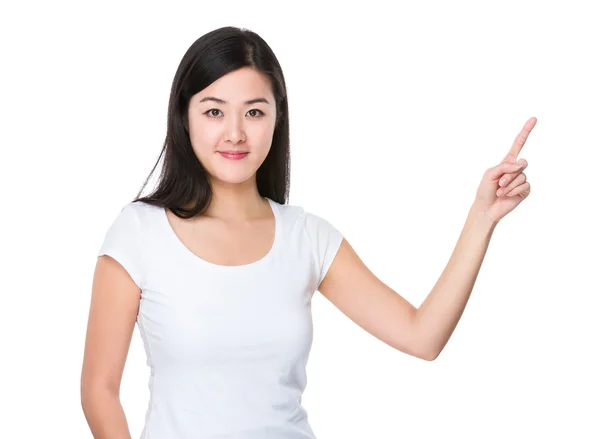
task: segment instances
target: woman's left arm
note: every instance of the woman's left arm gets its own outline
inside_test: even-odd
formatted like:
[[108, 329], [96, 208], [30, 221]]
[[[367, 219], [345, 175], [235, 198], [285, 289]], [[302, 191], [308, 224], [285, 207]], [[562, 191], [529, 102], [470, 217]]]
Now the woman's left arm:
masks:
[[522, 171], [529, 165], [523, 158], [517, 162], [517, 157], [536, 122], [536, 118], [530, 118], [515, 140], [509, 152], [500, 164], [489, 169], [485, 173], [456, 246], [447, 265], [434, 287], [418, 309], [375, 276], [365, 265], [345, 238], [326, 275], [318, 289], [325, 297], [352, 320], [368, 332], [389, 345], [405, 353], [430, 361], [438, 356], [448, 341], [462, 315], [473, 288], [494, 230], [499, 221], [525, 199], [530, 194], [530, 185]]
[[418, 340], [425, 348], [425, 360], [434, 360], [444, 348], [462, 315], [472, 291], [496, 224], [491, 221], [484, 215], [472, 208], [469, 213], [456, 246], [447, 265], [433, 288], [416, 312], [414, 317], [416, 328], [418, 328]]

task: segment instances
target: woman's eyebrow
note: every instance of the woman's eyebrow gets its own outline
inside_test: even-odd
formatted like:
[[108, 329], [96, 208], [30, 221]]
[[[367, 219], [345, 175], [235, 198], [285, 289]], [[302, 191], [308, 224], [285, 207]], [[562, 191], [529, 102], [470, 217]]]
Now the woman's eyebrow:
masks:
[[[207, 101], [213, 101], [220, 104], [227, 104], [227, 101], [225, 101], [221, 99], [214, 97], [208, 96], [203, 98], [197, 103], [201, 103]], [[257, 98], [244, 102], [244, 105], [250, 105], [256, 103], [262, 102], [268, 104], [269, 104], [268, 100], [264, 98]]]

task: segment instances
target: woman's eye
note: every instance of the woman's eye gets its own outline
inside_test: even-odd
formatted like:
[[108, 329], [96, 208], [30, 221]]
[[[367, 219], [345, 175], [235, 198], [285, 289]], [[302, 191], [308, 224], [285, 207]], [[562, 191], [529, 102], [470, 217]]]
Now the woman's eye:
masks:
[[[204, 113], [206, 114], [212, 118], [216, 118], [220, 117], [219, 114], [222, 111], [218, 109], [211, 109]], [[248, 111], [248, 114], [252, 113], [251, 116], [253, 118], [257, 118], [263, 116], [264, 114], [265, 113], [258, 109], [252, 109]]]
[[248, 111], [250, 112], [248, 113], [252, 112], [256, 112], [260, 113], [255, 116], [250, 116], [254, 118], [255, 117], [259, 117], [265, 114], [260, 110], [258, 109], [253, 109]]
[[220, 110], [216, 109], [212, 109], [208, 110], [205, 114], [208, 114], [210, 118], [211, 117], [219, 117], [217, 116], [219, 115], [215, 116], [214, 112], [220, 112]]

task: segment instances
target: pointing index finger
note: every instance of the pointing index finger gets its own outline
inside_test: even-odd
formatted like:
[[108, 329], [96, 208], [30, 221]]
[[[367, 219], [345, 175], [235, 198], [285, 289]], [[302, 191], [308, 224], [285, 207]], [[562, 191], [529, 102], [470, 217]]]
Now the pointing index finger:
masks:
[[521, 131], [517, 136], [509, 152], [505, 157], [503, 161], [506, 162], [516, 163], [517, 158], [527, 139], [531, 131], [535, 125], [537, 121], [536, 117], [531, 117], [525, 124]]

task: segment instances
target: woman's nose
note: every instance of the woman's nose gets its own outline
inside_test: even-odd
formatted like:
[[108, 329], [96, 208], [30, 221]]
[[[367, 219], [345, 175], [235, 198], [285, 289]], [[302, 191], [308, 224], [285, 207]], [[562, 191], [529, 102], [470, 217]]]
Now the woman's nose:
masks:
[[246, 136], [242, 124], [242, 120], [236, 117], [232, 117], [227, 123], [225, 129], [225, 140], [233, 143], [237, 143], [245, 140]]

